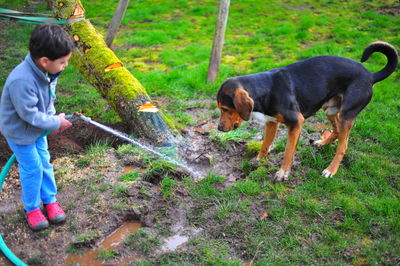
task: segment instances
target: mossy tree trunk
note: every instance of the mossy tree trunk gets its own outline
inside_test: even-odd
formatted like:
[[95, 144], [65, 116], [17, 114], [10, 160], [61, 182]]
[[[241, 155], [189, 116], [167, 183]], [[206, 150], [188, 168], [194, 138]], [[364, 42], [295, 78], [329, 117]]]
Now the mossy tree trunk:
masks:
[[[101, 94], [116, 111], [124, 122], [128, 124], [134, 133], [140, 136], [148, 139], [160, 145], [175, 143], [177, 133], [171, 130], [172, 127], [165, 122], [165, 118], [161, 112], [153, 105], [143, 86], [140, 83], [123, 65], [121, 61], [117, 58], [113, 51], [108, 48], [103, 38], [95, 29], [89, 20], [85, 19], [65, 26], [65, 29], [75, 41], [78, 48], [71, 58], [71, 62], [79, 72], [85, 76], [89, 81]], [[66, 19], [73, 19], [85, 17], [85, 13], [80, 0], [52, 0], [52, 8], [55, 18]]]

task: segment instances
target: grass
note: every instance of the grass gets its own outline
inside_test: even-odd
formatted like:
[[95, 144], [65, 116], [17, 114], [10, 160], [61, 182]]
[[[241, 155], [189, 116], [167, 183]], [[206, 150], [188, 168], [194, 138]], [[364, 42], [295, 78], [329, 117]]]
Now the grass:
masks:
[[128, 235], [125, 241], [125, 245], [129, 246], [130, 248], [134, 250], [138, 250], [144, 254], [150, 254], [153, 249], [157, 248], [160, 244], [160, 242], [156, 236], [154, 236], [145, 229], [143, 228], [139, 228], [136, 232]]
[[109, 250], [99, 249], [99, 252], [97, 256], [96, 257], [102, 261], [105, 261], [112, 260], [118, 257], [119, 255], [116, 251], [112, 250]]
[[210, 135], [210, 139], [217, 145], [223, 148], [227, 148], [229, 144], [229, 142], [238, 142], [241, 140], [245, 139], [249, 140], [253, 138], [256, 134], [257, 130], [253, 128], [248, 128], [249, 124], [249, 123], [246, 122], [241, 125], [238, 129], [224, 133], [219, 132], [215, 131], [212, 131]]
[[[399, 91], [400, 79], [397, 71], [386, 80], [375, 85], [372, 101], [358, 117], [350, 138], [349, 148], [338, 174], [332, 179], [321, 178], [320, 173], [331, 161], [337, 144], [322, 148], [318, 151], [303, 143], [299, 144], [297, 158], [301, 163], [291, 172], [297, 183], [271, 183], [270, 178], [277, 169], [263, 166], [253, 169], [245, 160], [241, 166], [246, 176], [231, 187], [223, 187], [226, 177], [211, 175], [197, 183], [187, 178], [180, 180], [168, 176], [159, 183], [165, 199], [173, 198], [176, 186], [186, 187], [192, 200], [200, 203], [199, 207], [191, 211], [189, 223], [204, 228], [204, 234], [189, 241], [190, 252], [173, 252], [154, 258], [142, 259], [136, 265], [201, 264], [240, 265], [243, 260], [252, 261], [258, 265], [276, 264], [395, 264], [400, 262], [400, 162]], [[207, 69], [217, 9], [217, 1], [159, 0], [155, 6], [151, 0], [131, 1], [114, 44], [115, 52], [133, 74], [144, 86], [151, 97], [167, 99], [165, 106], [161, 106], [180, 128], [194, 125], [196, 121], [185, 113], [189, 100], [215, 98], [218, 87], [227, 77], [267, 70], [313, 56], [327, 54], [347, 57], [358, 61], [365, 46], [373, 41], [384, 40], [400, 48], [400, 17], [384, 13], [388, 6], [399, 11], [399, 2], [392, 0], [362, 1], [316, 1], [312, 0], [260, 1], [244, 0], [231, 3], [221, 67], [217, 81], [211, 85], [206, 82]], [[120, 120], [98, 92], [70, 65], [59, 79], [57, 110], [67, 113], [79, 111], [101, 122], [116, 122]], [[34, 26], [20, 23], [11, 23], [0, 30], [5, 44], [2, 48], [0, 66], [0, 84], [4, 84], [8, 73], [23, 59], [27, 51], [27, 41]], [[118, 1], [93, 1], [83, 0], [83, 4], [90, 19], [100, 33], [104, 33]], [[213, 132], [212, 137], [216, 144], [226, 148], [233, 142], [247, 140], [249, 157], [258, 152], [259, 143], [250, 142], [256, 133], [245, 125], [237, 130], [224, 134]], [[122, 146], [116, 151], [122, 159], [142, 160], [150, 169], [143, 176], [173, 175], [175, 171], [163, 162], [153, 162], [154, 158], [139, 154], [132, 147]], [[144, 231], [139, 232], [127, 240], [132, 249], [148, 254], [159, 246], [156, 236]], [[77, 159], [76, 166], [86, 167], [101, 155], [101, 150], [111, 148], [99, 144], [91, 148], [84, 159]], [[371, 71], [377, 71], [383, 67], [387, 59], [375, 53], [364, 66]], [[128, 189], [123, 183], [113, 186], [113, 197], [124, 197]], [[74, 242], [77, 247], [92, 241], [93, 234], [79, 236]], [[29, 1], [20, 0], [6, 3], [4, 7], [17, 9]], [[283, 152], [285, 143], [282, 139], [274, 148]], [[132, 172], [121, 179], [134, 180], [138, 174]], [[46, 6], [40, 5], [32, 11], [43, 12]], [[215, 117], [215, 103], [207, 111]], [[264, 211], [268, 213], [267, 219], [258, 218]], [[318, 120], [325, 121], [324, 115], [317, 113]], [[313, 129], [305, 127], [306, 134]], [[98, 167], [108, 166], [104, 161]]]
[[131, 171], [121, 176], [120, 179], [122, 181], [128, 182], [131, 181], [136, 181], [140, 179], [139, 174], [140, 176], [140, 173], [136, 171]]
[[88, 233], [81, 235], [80, 235], [73, 241], [72, 246], [76, 248], [82, 247], [89, 246], [94, 243], [96, 237], [98, 237], [98, 234], [94, 231], [89, 231]]
[[173, 194], [173, 190], [176, 185], [177, 181], [176, 180], [169, 177], [170, 176], [165, 176], [161, 182], [161, 186], [160, 190], [163, 195], [164, 200], [165, 199], [168, 199]]

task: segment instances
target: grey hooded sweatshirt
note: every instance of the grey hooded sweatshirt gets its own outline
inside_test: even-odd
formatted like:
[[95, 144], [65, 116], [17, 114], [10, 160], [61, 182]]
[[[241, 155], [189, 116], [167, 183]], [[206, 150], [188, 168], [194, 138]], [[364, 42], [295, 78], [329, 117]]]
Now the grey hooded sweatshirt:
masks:
[[47, 130], [52, 131], [59, 129], [60, 125], [60, 120], [55, 114], [54, 102], [55, 98], [55, 87], [57, 82], [57, 78], [51, 81], [48, 77], [34, 62], [29, 53], [23, 62], [13, 69], [7, 79], [3, 89], [0, 101], [0, 132], [7, 138], [17, 144], [22, 145], [26, 145], [33, 144], [37, 138]]

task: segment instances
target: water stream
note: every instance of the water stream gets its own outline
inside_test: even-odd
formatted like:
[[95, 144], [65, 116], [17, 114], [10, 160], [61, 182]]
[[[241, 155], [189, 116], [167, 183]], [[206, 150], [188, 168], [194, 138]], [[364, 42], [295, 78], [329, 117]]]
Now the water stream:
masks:
[[150, 147], [133, 139], [128, 135], [124, 133], [114, 129], [92, 120], [91, 118], [82, 115], [78, 117], [86, 122], [91, 124], [111, 134], [132, 144], [150, 153], [159, 157], [164, 160], [173, 164], [179, 167], [183, 170], [184, 170], [190, 174], [197, 180], [202, 178], [202, 175], [197, 171], [196, 171], [187, 165], [171, 158], [157, 151], [156, 151]]

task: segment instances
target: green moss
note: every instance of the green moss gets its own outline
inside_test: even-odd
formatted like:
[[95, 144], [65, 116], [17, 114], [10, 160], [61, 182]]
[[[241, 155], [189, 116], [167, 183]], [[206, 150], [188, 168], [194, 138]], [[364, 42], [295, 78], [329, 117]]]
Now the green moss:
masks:
[[81, 2], [78, 0], [69, 0], [67, 1], [63, 0], [53, 1], [56, 12], [55, 13], [55, 17], [58, 18], [66, 19], [72, 16], [74, 13], [76, 5], [79, 4], [82, 6]]
[[104, 75], [105, 79], [112, 81], [111, 84], [112, 88], [108, 91], [107, 98], [113, 102], [121, 97], [127, 101], [133, 100], [139, 96], [137, 95], [145, 96], [143, 97], [149, 98], [143, 87], [138, 80], [134, 77], [132, 75], [126, 68], [118, 68], [108, 72]]
[[237, 61], [236, 57], [229, 55], [227, 55], [223, 57], [221, 61], [223, 63], [229, 65], [236, 63]]
[[[78, 44], [79, 56], [83, 58], [96, 68], [96, 71], [103, 71], [108, 66], [115, 63], [121, 63], [112, 50], [107, 47], [102, 37], [95, 29], [88, 20], [86, 20], [79, 22], [75, 23], [67, 29], [72, 37], [76, 35], [79, 39]], [[75, 52], [75, 57], [78, 56]]]
[[79, 36], [79, 42], [81, 42], [85, 44], [91, 44], [91, 47], [102, 47], [106, 45], [103, 39], [101, 34], [98, 33], [89, 20], [82, 20], [84, 21], [77, 22], [71, 25], [69, 29], [71, 36], [75, 35], [75, 34]]
[[92, 47], [88, 52], [85, 57], [96, 69], [99, 73], [104, 72], [107, 67], [111, 65], [116, 63], [120, 63], [122, 64], [118, 58], [117, 58], [113, 52], [113, 51], [106, 47]]
[[238, 72], [240, 73], [244, 73], [248, 72], [248, 71], [250, 68], [252, 64], [253, 63], [249, 60], [241, 60], [241, 61], [234, 65], [234, 69]]

